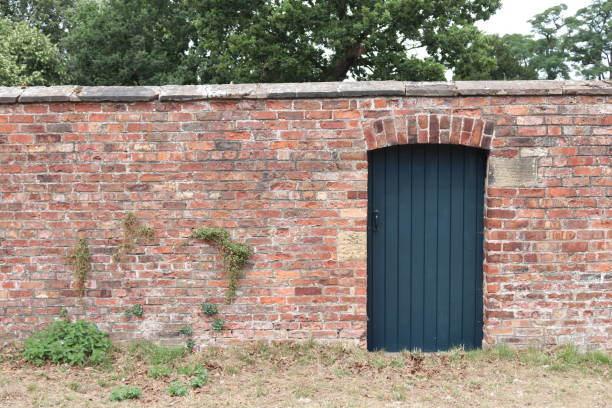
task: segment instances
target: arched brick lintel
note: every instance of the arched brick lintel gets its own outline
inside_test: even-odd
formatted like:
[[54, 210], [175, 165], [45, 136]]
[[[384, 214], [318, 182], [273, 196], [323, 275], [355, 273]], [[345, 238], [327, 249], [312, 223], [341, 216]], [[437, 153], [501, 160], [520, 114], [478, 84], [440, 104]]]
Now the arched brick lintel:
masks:
[[490, 150], [492, 140], [494, 136], [495, 122], [467, 116], [457, 116], [449, 114], [422, 113], [424, 114], [398, 115], [385, 117], [369, 121], [364, 124], [364, 134], [368, 151], [399, 144], [456, 144]]

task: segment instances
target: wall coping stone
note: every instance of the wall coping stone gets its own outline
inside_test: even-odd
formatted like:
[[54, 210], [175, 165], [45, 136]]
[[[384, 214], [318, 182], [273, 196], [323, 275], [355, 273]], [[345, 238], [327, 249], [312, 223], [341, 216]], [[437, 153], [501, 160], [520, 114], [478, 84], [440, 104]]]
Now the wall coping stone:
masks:
[[612, 81], [559, 81], [535, 80], [533, 81], [468, 81], [446, 82], [413, 82], [391, 81], [291, 83], [273, 84], [249, 84], [162, 86], [96, 86], [0, 87], [0, 104], [60, 102], [142, 102], [158, 100], [162, 102], [222, 99], [280, 99], [405, 96], [428, 97], [481, 96], [612, 95]]

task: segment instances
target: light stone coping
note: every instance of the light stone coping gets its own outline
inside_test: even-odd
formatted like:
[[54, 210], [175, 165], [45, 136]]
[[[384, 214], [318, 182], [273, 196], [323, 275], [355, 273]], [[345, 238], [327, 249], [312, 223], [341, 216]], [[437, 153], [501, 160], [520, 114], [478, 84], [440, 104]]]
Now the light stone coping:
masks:
[[289, 83], [275, 84], [246, 84], [163, 86], [136, 86], [122, 87], [118, 86], [100, 87], [63, 86], [41, 87], [0, 87], [0, 104], [59, 102], [145, 102], [158, 100], [162, 102], [225, 99], [296, 99], [319, 98], [412, 96], [417, 97], [491, 96], [612, 95], [612, 81], [538, 81], [469, 81], [447, 82], [413, 82], [391, 81]]
[[78, 88], [77, 86], [59, 86], [47, 87], [37, 86], [35, 87], [29, 87], [22, 89], [22, 92], [19, 97], [18, 102], [24, 103], [39, 102], [75, 102], [80, 100], [76, 95]]
[[9, 104], [16, 103], [19, 97], [23, 93], [23, 89], [18, 87], [0, 87], [0, 104]]

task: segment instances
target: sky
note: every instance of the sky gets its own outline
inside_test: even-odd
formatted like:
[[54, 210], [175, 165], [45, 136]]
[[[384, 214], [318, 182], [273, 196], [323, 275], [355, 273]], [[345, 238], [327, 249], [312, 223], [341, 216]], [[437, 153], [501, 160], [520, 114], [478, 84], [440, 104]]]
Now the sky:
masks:
[[579, 9], [588, 6], [592, 0], [503, 0], [502, 8], [493, 16], [488, 21], [476, 23], [477, 27], [489, 34], [498, 34], [502, 35], [515, 33], [524, 34], [530, 34], [531, 26], [528, 22], [533, 16], [542, 12], [548, 8], [564, 3], [569, 7], [564, 14], [565, 16], [572, 15]]

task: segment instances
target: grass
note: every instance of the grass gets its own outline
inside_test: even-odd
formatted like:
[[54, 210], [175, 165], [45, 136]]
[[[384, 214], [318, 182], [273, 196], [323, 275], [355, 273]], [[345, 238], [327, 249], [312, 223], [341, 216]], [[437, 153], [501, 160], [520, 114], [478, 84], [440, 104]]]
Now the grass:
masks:
[[592, 407], [606, 406], [612, 397], [612, 362], [609, 354], [598, 352], [583, 353], [569, 344], [556, 350], [531, 349], [517, 350], [502, 346], [467, 351], [459, 348], [443, 353], [422, 353], [418, 351], [404, 351], [399, 353], [369, 352], [355, 347], [320, 344], [311, 341], [302, 343], [267, 344], [257, 343], [225, 348], [209, 347], [197, 353], [186, 353], [184, 347], [168, 347], [142, 342], [116, 349], [109, 367], [84, 370], [62, 366], [33, 367], [9, 355], [0, 360], [0, 405], [49, 407], [114, 406], [109, 400], [118, 401], [138, 395], [151, 408], [171, 406], [188, 407], [243, 406], [248, 407], [274, 406], [295, 407], [475, 406], [495, 407], [552, 406]]
[[187, 395], [188, 391], [187, 385], [181, 381], [177, 380], [172, 382], [167, 389], [166, 392], [169, 396], [173, 396], [182, 397], [186, 395]]
[[568, 344], [555, 351], [547, 351], [543, 349], [533, 347], [522, 350], [512, 349], [504, 345], [492, 347], [482, 350], [473, 350], [465, 352], [459, 349], [451, 351], [450, 354], [459, 356], [464, 355], [469, 359], [478, 360], [486, 359], [491, 360], [506, 360], [513, 361], [517, 360], [530, 366], [538, 367], [542, 367], [557, 371], [577, 370], [586, 371], [593, 370], [598, 371], [605, 367], [612, 368], [612, 359], [610, 355], [600, 351], [587, 352], [585, 353], [579, 351], [575, 346]]
[[183, 347], [174, 346], [176, 347], [161, 346], [148, 342], [141, 342], [132, 343], [128, 348], [128, 354], [135, 359], [144, 359], [151, 365], [160, 365], [169, 364], [183, 357], [187, 354], [187, 350]]
[[139, 399], [142, 395], [142, 391], [138, 387], [128, 386], [121, 386], [116, 388], [110, 393], [109, 397], [110, 401], [118, 402], [130, 399]]
[[149, 368], [148, 372], [148, 376], [153, 379], [167, 378], [171, 376], [172, 372], [173, 371], [171, 367], [164, 365], [154, 365]]

